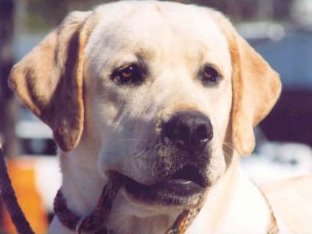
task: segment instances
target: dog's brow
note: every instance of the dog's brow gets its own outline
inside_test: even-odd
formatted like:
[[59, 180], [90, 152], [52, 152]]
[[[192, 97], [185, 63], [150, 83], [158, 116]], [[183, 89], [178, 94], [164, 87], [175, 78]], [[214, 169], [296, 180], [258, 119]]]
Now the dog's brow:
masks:
[[152, 49], [151, 48], [147, 49], [148, 48], [139, 47], [141, 48], [137, 48], [139, 49], [134, 53], [137, 58], [137, 59], [141, 62], [147, 63], [144, 61], [149, 61], [153, 57], [153, 53], [154, 54]]

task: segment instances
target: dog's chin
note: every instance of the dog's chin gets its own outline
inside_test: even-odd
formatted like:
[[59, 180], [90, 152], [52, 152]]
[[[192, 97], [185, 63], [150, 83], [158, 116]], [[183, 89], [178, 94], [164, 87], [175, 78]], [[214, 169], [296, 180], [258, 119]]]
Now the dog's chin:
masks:
[[133, 201], [147, 204], [148, 205], [175, 206], [186, 207], [190, 207], [195, 205], [199, 202], [203, 195], [209, 185], [209, 183], [206, 178], [194, 168], [189, 166], [186, 166], [179, 170], [175, 173], [156, 183], [147, 185], [139, 182], [127, 176], [124, 176], [124, 186], [128, 197]]

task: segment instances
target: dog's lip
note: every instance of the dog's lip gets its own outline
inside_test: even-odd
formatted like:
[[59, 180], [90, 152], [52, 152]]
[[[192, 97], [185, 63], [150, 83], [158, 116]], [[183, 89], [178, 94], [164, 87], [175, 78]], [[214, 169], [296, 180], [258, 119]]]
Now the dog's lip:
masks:
[[182, 186], [183, 184], [186, 185], [192, 183], [194, 183], [198, 185], [199, 186], [204, 188], [208, 186], [208, 183], [207, 176], [194, 166], [189, 164], [184, 166], [173, 174], [169, 176], [168, 180], [175, 181], [176, 183], [180, 183]]
[[124, 181], [125, 189], [134, 199], [149, 203], [159, 203], [165, 205], [183, 205], [187, 202], [198, 197], [198, 195], [202, 194], [209, 185], [209, 183], [205, 176], [198, 170], [194, 167], [190, 165], [186, 165], [177, 171], [173, 174], [163, 179], [159, 182], [152, 184], [147, 185], [139, 182], [129, 177], [124, 175]]

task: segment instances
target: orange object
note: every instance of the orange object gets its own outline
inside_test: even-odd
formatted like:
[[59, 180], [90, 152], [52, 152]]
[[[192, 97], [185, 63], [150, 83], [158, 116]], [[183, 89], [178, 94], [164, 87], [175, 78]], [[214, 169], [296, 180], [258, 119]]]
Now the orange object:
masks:
[[[26, 217], [34, 231], [34, 232], [39, 234], [47, 232], [48, 224], [47, 216], [44, 207], [43, 202], [37, 190], [36, 186], [35, 159], [9, 159], [8, 162], [8, 170], [12, 183], [14, 189], [16, 193], [17, 198], [21, 207], [24, 212]], [[1, 221], [2, 227], [1, 229], [6, 233], [13, 234], [17, 233], [15, 228], [7, 211], [4, 210]]]

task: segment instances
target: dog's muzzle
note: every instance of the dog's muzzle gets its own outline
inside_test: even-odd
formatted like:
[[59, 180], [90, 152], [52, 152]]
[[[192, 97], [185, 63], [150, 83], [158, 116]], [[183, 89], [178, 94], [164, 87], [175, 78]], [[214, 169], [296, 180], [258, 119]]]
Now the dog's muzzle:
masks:
[[154, 173], [158, 175], [158, 177], [153, 184], [143, 184], [129, 177], [125, 176], [125, 185], [126, 191], [136, 199], [150, 203], [154, 203], [166, 205], [183, 206], [187, 206], [199, 199], [210, 184], [206, 170], [210, 154], [208, 144], [211, 140], [213, 136], [213, 132], [211, 122], [206, 116], [199, 112], [191, 112], [186, 111], [175, 113], [171, 118], [161, 124], [161, 130], [160, 137], [163, 149], [158, 154], [158, 161], [159, 165]]

